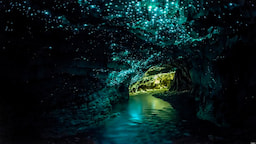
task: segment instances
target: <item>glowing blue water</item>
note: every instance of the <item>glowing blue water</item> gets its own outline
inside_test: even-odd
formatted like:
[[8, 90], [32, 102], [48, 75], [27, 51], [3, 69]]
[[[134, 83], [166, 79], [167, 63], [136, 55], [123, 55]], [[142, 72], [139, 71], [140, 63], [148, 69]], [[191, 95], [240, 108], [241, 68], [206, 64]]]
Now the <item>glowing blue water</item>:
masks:
[[172, 106], [168, 103], [160, 99], [153, 97], [152, 94], [147, 93], [139, 94], [130, 97], [130, 100], [126, 103], [117, 105], [113, 110], [114, 113], [121, 113], [116, 117], [106, 121], [97, 139], [99, 143], [110, 144], [117, 144], [146, 143], [150, 144], [157, 143], [163, 143], [167, 144], [172, 143], [171, 139], [181, 134], [181, 133], [177, 127], [178, 118], [176, 113]]

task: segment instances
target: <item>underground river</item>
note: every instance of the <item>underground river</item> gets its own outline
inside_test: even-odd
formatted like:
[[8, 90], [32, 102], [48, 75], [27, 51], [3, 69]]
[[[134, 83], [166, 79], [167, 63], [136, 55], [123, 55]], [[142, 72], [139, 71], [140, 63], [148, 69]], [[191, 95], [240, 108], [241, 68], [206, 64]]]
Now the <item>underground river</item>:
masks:
[[113, 109], [113, 114], [117, 116], [104, 122], [102, 127], [97, 134], [96, 143], [109, 144], [132, 144], [149, 143], [147, 144], [156, 143], [162, 143], [167, 144], [172, 143], [172, 138], [176, 138], [180, 136], [189, 136], [190, 134], [183, 129], [182, 125], [187, 122], [184, 120], [180, 120], [175, 110], [169, 103], [162, 100], [153, 96], [151, 96], [155, 93], [150, 92], [146, 93], [140, 93], [131, 95], [128, 102], [116, 105]]

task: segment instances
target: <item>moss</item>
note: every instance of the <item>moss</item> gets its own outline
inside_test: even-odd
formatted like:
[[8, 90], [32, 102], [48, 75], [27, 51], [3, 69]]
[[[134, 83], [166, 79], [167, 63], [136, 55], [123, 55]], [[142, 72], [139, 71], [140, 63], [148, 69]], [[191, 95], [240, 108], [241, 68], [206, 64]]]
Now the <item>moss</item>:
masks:
[[170, 68], [168, 67], [166, 67], [162, 66], [164, 67], [154, 66], [150, 68], [149, 68], [144, 75], [144, 77], [145, 77], [158, 74], [161, 73], [166, 73], [170, 72]]
[[[173, 80], [175, 73], [175, 72], [160, 73], [158, 72], [164, 69], [160, 67], [156, 68], [150, 68], [140, 80], [135, 83], [131, 85], [130, 84], [129, 91], [130, 93], [134, 93], [142, 91], [147, 91], [159, 89], [166, 89], [166, 90], [170, 88], [171, 81]], [[154, 69], [154, 71], [151, 70]]]

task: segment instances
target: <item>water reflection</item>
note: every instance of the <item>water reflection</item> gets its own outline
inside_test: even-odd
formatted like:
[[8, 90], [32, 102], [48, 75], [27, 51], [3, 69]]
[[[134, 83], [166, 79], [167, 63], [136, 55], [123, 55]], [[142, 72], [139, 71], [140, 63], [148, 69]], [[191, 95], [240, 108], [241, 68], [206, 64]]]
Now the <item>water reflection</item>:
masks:
[[130, 99], [134, 99], [132, 100], [130, 100], [128, 106], [128, 112], [130, 116], [130, 120], [134, 120], [141, 121], [142, 119], [143, 106], [141, 105], [143, 105], [138, 98], [137, 100], [133, 98]]
[[120, 104], [114, 107], [113, 112], [119, 112], [120, 114], [118, 117], [110, 119], [105, 123], [100, 135], [99, 139], [99, 143], [110, 144], [119, 144], [142, 143], [171, 143], [171, 135], [176, 136], [179, 132], [176, 126], [178, 119], [175, 111], [170, 104], [160, 99], [153, 97], [151, 93], [143, 93], [135, 95], [131, 96], [128, 102], [124, 104]]

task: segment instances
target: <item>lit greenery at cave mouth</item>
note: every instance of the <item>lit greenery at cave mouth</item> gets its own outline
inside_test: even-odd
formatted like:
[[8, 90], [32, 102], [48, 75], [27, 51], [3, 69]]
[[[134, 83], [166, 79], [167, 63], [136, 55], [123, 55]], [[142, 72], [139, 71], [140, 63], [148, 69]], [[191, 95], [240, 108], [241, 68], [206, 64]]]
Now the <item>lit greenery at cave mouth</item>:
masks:
[[165, 91], [169, 89], [172, 82], [174, 78], [175, 72], [176, 71], [166, 71], [165, 67], [161, 67], [153, 66], [147, 70], [141, 79], [134, 83], [129, 86], [129, 90], [130, 94], [133, 94], [141, 92], [158, 91]]

